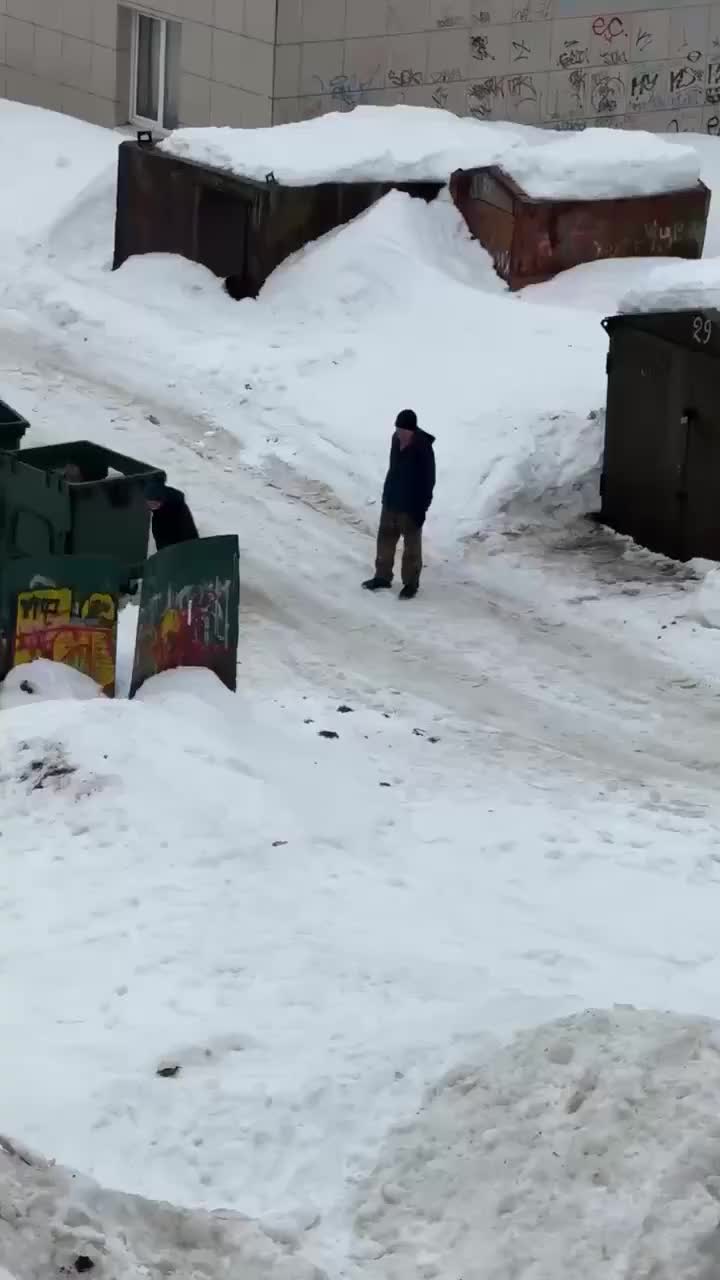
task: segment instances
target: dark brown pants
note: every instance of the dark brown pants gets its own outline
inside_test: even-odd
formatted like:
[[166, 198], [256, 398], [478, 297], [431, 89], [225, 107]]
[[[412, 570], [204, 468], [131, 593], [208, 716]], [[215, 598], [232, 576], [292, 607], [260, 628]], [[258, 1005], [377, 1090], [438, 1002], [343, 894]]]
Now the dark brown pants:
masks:
[[403, 552], [401, 570], [401, 575], [403, 586], [418, 587], [422, 565], [422, 531], [408, 514], [391, 511], [383, 507], [377, 537], [377, 554], [375, 572], [377, 577], [392, 582], [398, 540], [403, 537]]

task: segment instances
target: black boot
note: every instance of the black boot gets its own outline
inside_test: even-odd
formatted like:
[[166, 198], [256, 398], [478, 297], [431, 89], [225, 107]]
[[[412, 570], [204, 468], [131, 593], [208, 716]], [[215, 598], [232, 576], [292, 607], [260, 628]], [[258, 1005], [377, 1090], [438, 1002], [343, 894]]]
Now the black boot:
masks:
[[392, 583], [388, 580], [376, 576], [367, 580], [362, 583], [363, 588], [370, 591], [375, 591], [383, 589], [389, 589]]
[[404, 600], [408, 600], [413, 598], [417, 595], [418, 589], [417, 584], [408, 584], [404, 586], [399, 594], [399, 599]]

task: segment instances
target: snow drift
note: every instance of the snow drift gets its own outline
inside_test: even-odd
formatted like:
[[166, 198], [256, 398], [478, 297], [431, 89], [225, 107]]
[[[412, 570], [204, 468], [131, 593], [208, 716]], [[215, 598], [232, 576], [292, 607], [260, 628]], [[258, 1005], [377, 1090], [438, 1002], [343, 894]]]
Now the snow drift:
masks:
[[617, 1008], [573, 1016], [524, 1034], [482, 1066], [454, 1072], [433, 1091], [417, 1119], [397, 1130], [359, 1203], [355, 1220], [360, 1250], [371, 1249], [384, 1280], [416, 1280], [416, 1276], [461, 1276], [466, 1280], [507, 1280], [517, 1277], [559, 1280], [619, 1276], [663, 1280], [712, 1280], [720, 1267], [720, 1025], [712, 1020]]
[[640, 131], [626, 132], [600, 128], [560, 136], [540, 147], [517, 147], [501, 162], [502, 166], [532, 198], [595, 199], [621, 198], [681, 190], [696, 185], [700, 175], [700, 157], [691, 145], [671, 145], [655, 135]]
[[0, 685], [0, 710], [6, 711], [14, 707], [29, 706], [34, 702], [95, 699], [103, 696], [100, 687], [86, 675], [70, 666], [44, 659], [39, 659], [12, 669]]
[[494, 163], [522, 142], [524, 127], [498, 123], [483, 123], [436, 109], [400, 105], [391, 107], [357, 106], [352, 112], [327, 114], [311, 120], [268, 128], [248, 129], [221, 127], [178, 129], [159, 145], [171, 154], [264, 182], [269, 172], [285, 185], [312, 185], [332, 181], [375, 181], [384, 182], [433, 181], [446, 182], [454, 169]]
[[697, 309], [716, 309], [720, 307], [720, 257], [695, 261], [675, 261], [657, 264], [648, 273], [647, 278], [625, 293], [620, 301], [619, 308], [620, 313], [640, 313]]
[[79, 197], [100, 173], [113, 166], [122, 135], [68, 116], [0, 98], [0, 151], [4, 173], [12, 178], [12, 199], [0, 202], [0, 229], [3, 237], [2, 252], [7, 237], [37, 235], [48, 230], [60, 211]]
[[0, 1197], [4, 1210], [0, 1216], [0, 1256], [10, 1272], [0, 1267], [0, 1280], [42, 1280], [88, 1272], [96, 1280], [124, 1280], [171, 1275], [178, 1280], [275, 1280], [323, 1280], [323, 1272], [296, 1255], [292, 1247], [274, 1240], [251, 1220], [228, 1211], [211, 1213], [187, 1209], [103, 1189], [88, 1178], [55, 1165], [0, 1135]]
[[657, 193], [690, 187], [699, 179], [700, 159], [690, 145], [672, 145], [649, 133], [591, 129], [561, 138], [552, 131], [458, 117], [447, 111], [405, 105], [390, 107], [359, 106], [349, 113], [331, 113], [306, 121], [263, 129], [189, 128], [177, 130], [159, 146], [168, 153], [262, 182], [271, 171], [277, 180], [289, 185], [311, 185], [332, 181], [447, 181], [454, 170], [499, 164], [534, 197], [579, 198], [619, 197]]

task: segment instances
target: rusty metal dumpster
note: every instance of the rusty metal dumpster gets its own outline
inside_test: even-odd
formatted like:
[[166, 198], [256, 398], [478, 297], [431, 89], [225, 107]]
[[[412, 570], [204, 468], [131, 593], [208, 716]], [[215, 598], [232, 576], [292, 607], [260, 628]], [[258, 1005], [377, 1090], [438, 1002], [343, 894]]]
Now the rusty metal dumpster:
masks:
[[473, 236], [489, 251], [498, 273], [513, 290], [548, 279], [563, 270], [598, 259], [645, 256], [701, 258], [711, 194], [701, 181], [690, 189], [656, 195], [603, 200], [569, 200], [533, 199], [498, 166], [456, 171], [450, 179], [450, 191]]
[[444, 185], [439, 182], [394, 183], [369, 181], [284, 187], [270, 172], [263, 183], [177, 157], [148, 145], [127, 141], [119, 149], [113, 269], [120, 267], [130, 256], [147, 253], [172, 253], [202, 264], [227, 282], [228, 292], [235, 298], [255, 296], [271, 272], [285, 259], [311, 241], [360, 214], [394, 187], [425, 200], [432, 200]]
[[602, 322], [609, 335], [606, 429], [601, 485], [601, 520], [646, 547], [681, 561], [697, 557], [720, 560], [720, 311], [689, 310], [678, 312], [614, 316]]

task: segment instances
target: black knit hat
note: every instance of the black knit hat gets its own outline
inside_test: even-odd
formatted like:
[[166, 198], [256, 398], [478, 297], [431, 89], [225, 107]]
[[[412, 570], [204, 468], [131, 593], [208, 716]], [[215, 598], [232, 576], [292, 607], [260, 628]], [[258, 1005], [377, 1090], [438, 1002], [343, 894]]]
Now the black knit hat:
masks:
[[404, 409], [398, 413], [395, 425], [398, 428], [414, 432], [418, 430], [418, 422], [416, 412], [410, 409]]

